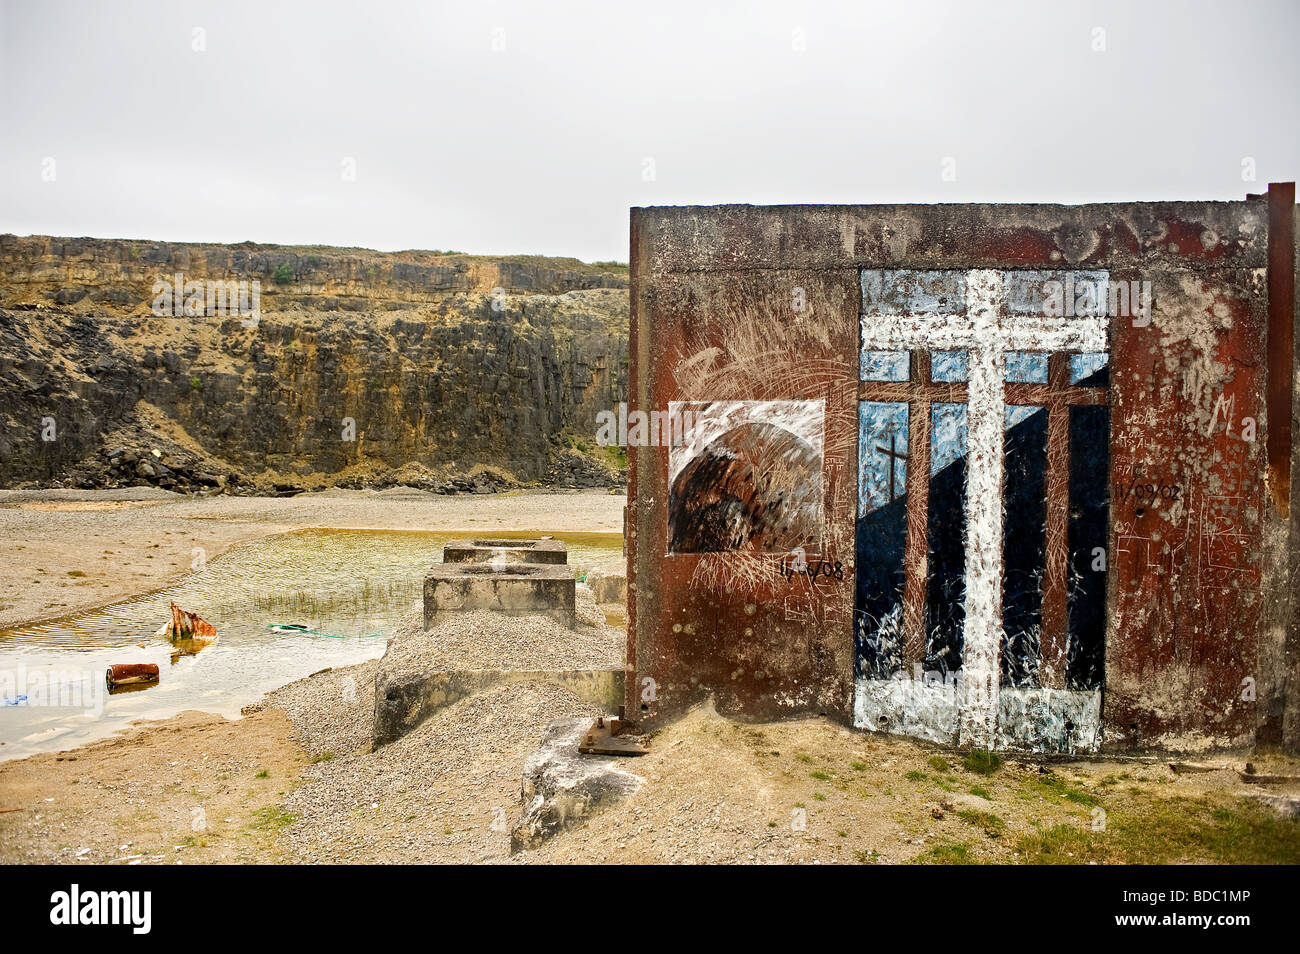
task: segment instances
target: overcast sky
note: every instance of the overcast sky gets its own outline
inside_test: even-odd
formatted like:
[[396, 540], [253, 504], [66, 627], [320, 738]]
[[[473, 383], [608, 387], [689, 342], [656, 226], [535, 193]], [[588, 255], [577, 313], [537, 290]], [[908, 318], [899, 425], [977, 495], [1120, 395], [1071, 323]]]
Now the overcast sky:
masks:
[[[1230, 199], [1300, 175], [1300, 2], [898, 2], [894, 3], [522, 2], [87, 2], [0, 0], [0, 232], [227, 242], [243, 241], [546, 254], [626, 261], [629, 206], [663, 204]], [[1256, 182], [1242, 179], [1246, 159], [1254, 162]]]

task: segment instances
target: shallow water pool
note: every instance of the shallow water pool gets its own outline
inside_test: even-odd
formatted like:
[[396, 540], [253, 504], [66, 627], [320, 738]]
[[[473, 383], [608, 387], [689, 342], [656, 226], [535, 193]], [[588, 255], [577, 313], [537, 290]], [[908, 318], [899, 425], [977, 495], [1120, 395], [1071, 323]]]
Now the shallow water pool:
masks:
[[[428, 532], [319, 529], [278, 534], [233, 548], [173, 585], [156, 592], [69, 617], [0, 632], [0, 760], [74, 747], [117, 731], [136, 719], [161, 719], [188, 708], [233, 716], [267, 691], [328, 667], [345, 666], [380, 656], [397, 620], [420, 601], [424, 572], [440, 559], [444, 543], [466, 535]], [[194, 655], [174, 657], [171, 643], [153, 635], [167, 619], [171, 600], [211, 622], [220, 632], [217, 642]], [[556, 533], [569, 549], [569, 563], [577, 569], [621, 554], [620, 534]], [[160, 683], [146, 689], [109, 695], [105, 687], [105, 670], [114, 663], [157, 663]], [[330, 636], [271, 631], [267, 625], [300, 624]], [[529, 538], [538, 534], [492, 532], [494, 538]]]

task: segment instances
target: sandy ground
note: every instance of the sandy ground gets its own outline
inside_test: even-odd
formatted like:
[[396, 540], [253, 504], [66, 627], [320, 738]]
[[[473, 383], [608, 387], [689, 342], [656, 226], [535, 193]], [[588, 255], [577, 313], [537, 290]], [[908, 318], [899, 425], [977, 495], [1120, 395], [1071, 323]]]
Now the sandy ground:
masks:
[[[445, 708], [398, 741], [373, 752], [369, 738], [376, 662], [320, 673], [276, 690], [238, 721], [192, 712], [71, 751], [0, 763], [0, 863], [362, 862], [582, 863], [595, 862], [818, 863], [1037, 863], [1300, 862], [1300, 822], [1284, 819], [1251, 797], [1258, 792], [1300, 794], [1300, 785], [1246, 786], [1237, 774], [1241, 759], [1218, 759], [1216, 771], [1180, 775], [1158, 760], [1054, 763], [1012, 759], [992, 767], [910, 740], [862, 734], [820, 718], [754, 726], [733, 722], [702, 706], [650, 738], [651, 753], [627, 763], [645, 781], [637, 792], [535, 850], [510, 855], [509, 830], [519, 815], [521, 766], [552, 720], [595, 714], [591, 707], [557, 686], [512, 685], [480, 693]], [[5, 555], [10, 571], [41, 565], [50, 574], [86, 565], [95, 548], [120, 549], [133, 570], [119, 579], [110, 565], [86, 574], [103, 592], [56, 590], [65, 604], [91, 605], [160, 585], [187, 568], [190, 546], [220, 549], [260, 534], [299, 527], [351, 527], [619, 531], [623, 498], [596, 493], [428, 499], [350, 491], [283, 499], [154, 497], [132, 500], [78, 492], [0, 495], [0, 533], [33, 549]], [[433, 654], [442, 666], [476, 668], [476, 659], [509, 653], [519, 634], [504, 626], [471, 639], [457, 629]], [[3, 584], [11, 618], [49, 614], [27, 577]], [[1300, 775], [1300, 759], [1255, 758], [1261, 772]]]
[[164, 587], [190, 570], [200, 551], [209, 560], [234, 545], [272, 533], [307, 528], [422, 530], [481, 532], [487, 530], [621, 532], [625, 496], [596, 491], [542, 492], [444, 496], [406, 488], [377, 491], [333, 490], [287, 498], [185, 496], [150, 488], [133, 488], [116, 491], [0, 491], [0, 581], [0, 630], [93, 608]]
[[5, 863], [149, 864], [275, 862], [285, 858], [280, 838], [281, 800], [296, 785], [308, 758], [291, 739], [289, 719], [282, 710], [271, 710], [234, 722], [215, 715], [187, 711], [165, 724], [150, 723], [118, 737], [98, 741], [69, 752], [43, 754], [0, 765], [0, 859]]

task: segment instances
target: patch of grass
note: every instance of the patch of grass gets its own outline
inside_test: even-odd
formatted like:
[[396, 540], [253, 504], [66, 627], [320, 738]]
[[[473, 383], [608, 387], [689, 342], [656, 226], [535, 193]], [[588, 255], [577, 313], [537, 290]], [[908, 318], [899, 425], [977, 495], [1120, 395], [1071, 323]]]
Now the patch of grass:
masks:
[[1016, 844], [1020, 863], [1038, 865], [1061, 864], [1083, 864], [1089, 861], [1109, 861], [1108, 846], [1095, 842], [1094, 833], [1074, 825], [1058, 824], [1045, 831], [1035, 832], [1021, 837]]
[[866, 763], [856, 760], [851, 760], [849, 764], [851, 769], [855, 771], [864, 771], [867, 767]]
[[878, 863], [880, 856], [879, 852], [875, 850], [868, 851], [864, 849], [858, 849], [853, 852], [853, 857], [858, 863], [865, 864], [874, 864]]
[[276, 831], [281, 830], [291, 825], [297, 820], [297, 816], [285, 810], [281, 805], [270, 805], [257, 810], [253, 815], [254, 820], [248, 827], [252, 829], [266, 831]]
[[1105, 831], [1094, 831], [1086, 824], [1059, 824], [1041, 832], [1022, 837], [1017, 844], [1023, 864], [1078, 864], [1092, 861], [1114, 864], [1158, 864], [1206, 862], [1224, 864], [1300, 864], [1300, 821], [1277, 817], [1270, 809], [1239, 799], [1234, 809], [1185, 798], [1153, 798], [1129, 811], [1111, 810]]
[[969, 794], [982, 798], [986, 800], [991, 800], [991, 796], [987, 790], [979, 786], [972, 786], [969, 790]]
[[925, 781], [929, 777], [924, 773], [916, 770], [912, 770], [905, 773], [905, 778], [910, 781]]
[[1079, 788], [1060, 776], [1050, 772], [1030, 777], [1025, 784], [1025, 790], [1028, 794], [1053, 799], [1063, 798], [1073, 803], [1091, 807], [1099, 804], [1097, 798]]
[[820, 801], [826, 801], [826, 796], [822, 793], [818, 792], [813, 794], [813, 799]]
[[310, 761], [313, 763], [318, 763], [331, 761], [335, 758], [335, 754], [331, 751], [327, 751], [312, 757]]
[[203, 390], [203, 383], [201, 378], [196, 375], [192, 375], [189, 380], [192, 390], [199, 391]]
[[829, 781], [831, 777], [828, 773], [820, 770], [815, 770], [809, 773], [811, 778], [821, 781]]
[[806, 763], [811, 763], [813, 759], [809, 755], [800, 753], [795, 757], [800, 761]]
[[936, 771], [942, 773], [948, 772], [950, 768], [950, 762], [945, 758], [939, 755], [935, 755], [929, 758], [929, 766]]
[[[278, 285], [290, 284], [294, 279], [294, 271], [292, 265], [287, 261], [280, 264], [273, 272], [273, 279]], [[366, 271], [373, 271], [373, 267]]]
[[913, 858], [911, 864], [971, 864], [975, 863], [970, 851], [970, 846], [965, 843], [945, 843], [931, 848]]
[[263, 769], [256, 773], [255, 778], [269, 778], [269, 773], [267, 769]]
[[1002, 759], [997, 753], [984, 750], [974, 750], [962, 758], [962, 766], [968, 771], [983, 775], [990, 775], [997, 771], [1002, 765]]
[[1006, 824], [1000, 817], [992, 813], [975, 810], [964, 810], [957, 812], [958, 817], [967, 823], [982, 829], [987, 836], [993, 838], [999, 837], [1005, 832]]
[[774, 828], [778, 826], [778, 823], [775, 821], [770, 821], [767, 823], [769, 828]]

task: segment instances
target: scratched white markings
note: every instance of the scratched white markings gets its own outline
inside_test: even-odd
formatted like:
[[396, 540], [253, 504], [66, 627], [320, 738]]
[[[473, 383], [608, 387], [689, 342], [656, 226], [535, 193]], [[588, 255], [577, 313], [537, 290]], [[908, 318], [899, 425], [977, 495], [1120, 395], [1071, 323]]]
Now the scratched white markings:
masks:
[[[911, 273], [918, 290], [907, 303], [944, 309], [904, 314], [878, 314], [878, 306], [888, 295], [880, 272], [863, 272], [864, 307], [861, 348], [865, 351], [931, 350], [968, 352], [968, 437], [966, 515], [964, 644], [961, 677], [954, 699], [948, 700], [949, 688], [928, 714], [942, 722], [955, 715], [956, 723], [950, 730], [938, 725], [923, 734], [930, 738], [947, 737], [952, 730], [963, 744], [989, 748], [1017, 733], [999, 732], [1000, 685], [999, 646], [1002, 636], [1003, 438], [1005, 422], [1004, 379], [1007, 352], [1105, 352], [1108, 348], [1107, 319], [1089, 315], [1074, 317], [1028, 312], [1022, 295], [1008, 308], [1006, 275], [1020, 287], [1026, 276], [992, 270], [972, 270], [965, 273]], [[911, 712], [908, 722], [920, 715], [922, 687], [868, 685], [860, 679], [856, 721], [873, 729], [881, 726], [873, 716], [882, 707], [893, 709], [895, 728], [903, 709]], [[960, 299], [964, 313], [952, 313]]]

